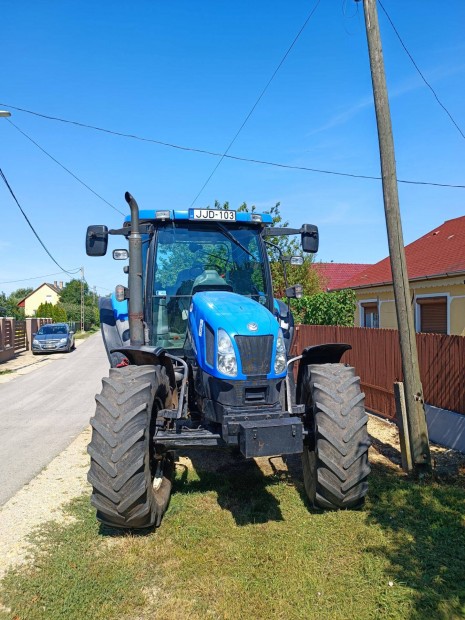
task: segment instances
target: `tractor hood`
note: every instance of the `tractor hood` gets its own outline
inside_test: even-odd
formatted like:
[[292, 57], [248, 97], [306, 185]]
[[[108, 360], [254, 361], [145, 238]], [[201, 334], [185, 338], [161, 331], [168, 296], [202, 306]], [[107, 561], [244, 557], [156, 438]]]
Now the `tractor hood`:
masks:
[[232, 337], [236, 335], [270, 335], [277, 336], [279, 326], [274, 316], [263, 306], [250, 298], [230, 292], [214, 291], [198, 293], [193, 297], [193, 305], [204, 320], [207, 320], [213, 329], [222, 328]]
[[271, 379], [277, 377], [273, 370], [276, 351], [276, 343], [280, 328], [276, 318], [261, 304], [247, 297], [226, 291], [208, 291], [196, 293], [193, 297], [189, 315], [189, 336], [199, 365], [212, 375], [222, 377], [216, 366], [218, 342], [218, 330], [224, 330], [229, 337], [236, 353], [238, 372], [234, 378], [243, 380], [251, 376], [266, 376]]

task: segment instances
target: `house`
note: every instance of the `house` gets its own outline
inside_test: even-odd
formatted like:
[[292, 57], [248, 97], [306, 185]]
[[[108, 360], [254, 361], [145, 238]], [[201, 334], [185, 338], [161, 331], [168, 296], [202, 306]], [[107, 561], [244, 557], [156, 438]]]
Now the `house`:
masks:
[[18, 307], [24, 308], [25, 317], [33, 317], [41, 303], [50, 303], [53, 305], [57, 304], [63, 288], [63, 282], [57, 283], [55, 280], [54, 284], [48, 283], [43, 283], [17, 304]]
[[[440, 226], [408, 245], [405, 250], [410, 289], [410, 297], [414, 313], [416, 332], [423, 332], [465, 335], [465, 215], [445, 222]], [[354, 325], [364, 327], [397, 328], [397, 323], [390, 261], [388, 257], [353, 277], [337, 288], [352, 288], [356, 293], [358, 304]]]
[[341, 288], [344, 282], [355, 277], [357, 275], [372, 265], [364, 264], [324, 262], [313, 263], [313, 268], [317, 271], [320, 276], [321, 281], [325, 291]]

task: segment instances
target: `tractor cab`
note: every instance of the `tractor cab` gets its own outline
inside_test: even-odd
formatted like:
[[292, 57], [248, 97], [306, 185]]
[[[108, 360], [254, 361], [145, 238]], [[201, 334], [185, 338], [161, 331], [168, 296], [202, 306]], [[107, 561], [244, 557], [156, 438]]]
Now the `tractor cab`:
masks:
[[273, 298], [266, 250], [261, 233], [263, 227], [253, 222], [228, 223], [227, 227], [219, 221], [198, 221], [186, 219], [165, 222], [157, 227], [157, 233], [153, 238], [149, 250], [146, 289], [146, 304], [149, 308], [150, 344], [160, 346], [170, 351], [178, 351], [185, 346], [189, 315], [195, 293], [228, 292], [243, 296], [273, 311]]

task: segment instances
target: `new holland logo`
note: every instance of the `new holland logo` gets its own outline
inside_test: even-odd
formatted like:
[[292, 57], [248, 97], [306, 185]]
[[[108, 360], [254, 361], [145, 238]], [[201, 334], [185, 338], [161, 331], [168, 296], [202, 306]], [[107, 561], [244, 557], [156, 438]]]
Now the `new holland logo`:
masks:
[[252, 322], [247, 324], [247, 327], [249, 331], [256, 331], [258, 330], [258, 326], [257, 323]]

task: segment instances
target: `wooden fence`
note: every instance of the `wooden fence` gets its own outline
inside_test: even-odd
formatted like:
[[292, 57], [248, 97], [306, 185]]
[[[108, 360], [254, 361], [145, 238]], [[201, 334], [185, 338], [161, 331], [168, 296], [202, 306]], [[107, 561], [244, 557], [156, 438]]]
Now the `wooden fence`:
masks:
[[14, 325], [15, 321], [11, 318], [0, 318], [0, 363], [8, 360], [14, 358]]
[[5, 362], [11, 359], [22, 350], [31, 349], [33, 334], [39, 329], [41, 325], [52, 322], [51, 318], [27, 318], [23, 321], [17, 321], [13, 318], [8, 317], [4, 318], [0, 318], [0, 363]]
[[[361, 379], [362, 388], [366, 395], [366, 408], [392, 420], [395, 416], [395, 408], [393, 382], [403, 380], [399, 341], [397, 330], [327, 326], [298, 325], [291, 354], [298, 355], [304, 347], [317, 344], [336, 342], [350, 344], [353, 349], [344, 354], [343, 360], [356, 368], [357, 373]], [[437, 407], [465, 414], [465, 337], [421, 333], [416, 335], [422, 384], [426, 402]]]
[[26, 321], [20, 321], [16, 320], [15, 322], [14, 345], [15, 351], [27, 348], [28, 341], [27, 340]]

